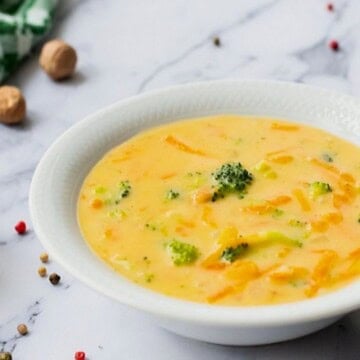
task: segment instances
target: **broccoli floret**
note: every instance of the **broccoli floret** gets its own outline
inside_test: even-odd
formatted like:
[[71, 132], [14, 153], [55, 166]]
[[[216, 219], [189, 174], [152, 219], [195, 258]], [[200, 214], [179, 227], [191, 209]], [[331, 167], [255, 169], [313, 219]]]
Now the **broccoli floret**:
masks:
[[328, 153], [324, 153], [323, 155], [322, 153], [322, 159], [327, 162], [332, 162], [334, 161], [332, 155], [331, 157]]
[[272, 217], [274, 218], [278, 218], [282, 216], [284, 213], [284, 211], [280, 209], [276, 208], [275, 208], [272, 213]]
[[119, 187], [120, 192], [119, 194], [121, 198], [124, 198], [128, 196], [129, 195], [131, 190], [131, 186], [128, 180], [120, 182]]
[[295, 219], [290, 219], [288, 222], [288, 223], [290, 226], [302, 228], [306, 226], [308, 224], [304, 221], [302, 221]]
[[315, 198], [321, 195], [323, 195], [327, 193], [332, 192], [332, 188], [331, 187], [328, 183], [320, 182], [317, 181], [310, 184], [310, 194], [312, 198]]
[[155, 275], [151, 273], [152, 274], [146, 274], [144, 278], [146, 279], [144, 280], [148, 283], [151, 283], [154, 279]]
[[180, 195], [180, 193], [171, 189], [171, 190], [168, 191], [166, 197], [167, 199], [172, 200], [178, 198]]
[[157, 226], [155, 224], [151, 223], [147, 223], [146, 222], [145, 227], [150, 230], [155, 231], [157, 230]]
[[233, 193], [238, 193], [242, 198], [248, 185], [252, 183], [253, 179], [253, 175], [247, 170], [243, 167], [241, 163], [226, 163], [221, 166], [217, 171], [212, 174], [217, 183], [217, 188], [212, 197], [212, 201], [215, 201], [219, 198], [223, 198], [226, 194]]
[[132, 188], [128, 180], [124, 181], [122, 181], [119, 183], [117, 191], [116, 196], [115, 204], [119, 204], [121, 199], [125, 198], [129, 196]]
[[221, 259], [227, 262], [229, 262], [231, 263], [238, 259], [241, 255], [243, 255], [246, 250], [247, 250], [249, 246], [248, 243], [242, 243], [234, 247], [228, 247], [223, 251], [221, 255]]
[[173, 239], [167, 245], [168, 250], [170, 251], [172, 260], [174, 264], [178, 266], [191, 264], [192, 263], [196, 261], [200, 254], [199, 253], [198, 248], [193, 245]]

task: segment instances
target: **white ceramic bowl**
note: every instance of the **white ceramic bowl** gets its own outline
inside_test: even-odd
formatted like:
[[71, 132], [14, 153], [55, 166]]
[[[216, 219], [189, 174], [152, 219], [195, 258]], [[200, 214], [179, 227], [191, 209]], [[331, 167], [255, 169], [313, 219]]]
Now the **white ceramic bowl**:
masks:
[[44, 246], [55, 260], [76, 277], [101, 293], [150, 315], [159, 325], [181, 335], [213, 343], [237, 345], [250, 345], [277, 342], [301, 336], [318, 330], [332, 323], [342, 316], [360, 307], [360, 281], [331, 294], [304, 301], [280, 305], [249, 307], [226, 307], [194, 303], [165, 296], [135, 285], [117, 274], [93, 254], [81, 237], [76, 216], [77, 197], [84, 178], [92, 167], [107, 151], [143, 129], [184, 118], [226, 113], [260, 115], [283, 118], [317, 126], [358, 144], [360, 143], [360, 102], [351, 97], [316, 88], [298, 84], [263, 81], [215, 81], [174, 87], [148, 93], [119, 102], [88, 117], [74, 126], [59, 138], [46, 153], [37, 168], [32, 182], [30, 194], [30, 207], [34, 229]]

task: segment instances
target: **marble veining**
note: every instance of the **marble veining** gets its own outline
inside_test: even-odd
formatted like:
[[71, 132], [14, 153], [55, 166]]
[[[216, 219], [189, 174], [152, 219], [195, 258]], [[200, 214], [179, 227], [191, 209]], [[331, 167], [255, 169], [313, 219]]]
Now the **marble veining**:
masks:
[[[0, 332], [3, 327], [12, 327], [13, 329], [8, 338], [5, 338], [0, 341], [0, 344], [2, 348], [1, 350], [5, 350], [13, 353], [16, 348], [18, 344], [18, 340], [22, 337], [15, 330], [19, 320], [19, 316], [14, 316], [3, 324], [0, 328]], [[28, 307], [27, 306], [25, 317], [20, 321], [24, 321], [32, 327], [35, 323], [37, 318], [41, 313], [41, 299], [37, 300]]]
[[[61, 285], [55, 287], [36, 273], [40, 263], [38, 256], [43, 250], [31, 228], [27, 203], [30, 182], [35, 167], [44, 152], [61, 133], [85, 116], [117, 100], [148, 90], [191, 81], [226, 78], [263, 78], [293, 81], [316, 85], [360, 96], [360, 0], [333, 0], [335, 12], [326, 11], [326, 0], [193, 0], [152, 0], [61, 0], [59, 6], [56, 23], [50, 37], [62, 37], [78, 50], [79, 61], [77, 74], [71, 81], [53, 84], [37, 66], [38, 48], [7, 82], [20, 87], [24, 92], [28, 105], [28, 119], [22, 126], [0, 128], [0, 350], [11, 351], [15, 360], [71, 360], [76, 349], [86, 351], [89, 360], [141, 360], [145, 359], [168, 360], [206, 359], [211, 360], [250, 359], [278, 360], [293, 359], [305, 360], [359, 359], [360, 312], [354, 312], [332, 326], [310, 336], [281, 344], [259, 347], [226, 347], [198, 342], [173, 335], [155, 326], [146, 316], [112, 301], [86, 287], [52, 261], [48, 264], [48, 272], [58, 272], [62, 277]], [[13, 225], [20, 219], [27, 220], [30, 230], [26, 236], [19, 237], [13, 230]], [[16, 332], [16, 326], [23, 322], [28, 325], [29, 334], [23, 338]], [[340, 51], [332, 52], [327, 45], [331, 38], [339, 41]], [[214, 46], [211, 39], [215, 36], [220, 37], [221, 47]]]

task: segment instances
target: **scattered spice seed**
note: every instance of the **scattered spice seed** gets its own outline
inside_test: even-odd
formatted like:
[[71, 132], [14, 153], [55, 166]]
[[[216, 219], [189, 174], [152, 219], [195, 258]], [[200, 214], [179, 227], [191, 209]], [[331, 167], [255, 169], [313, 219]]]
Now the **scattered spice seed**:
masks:
[[7, 352], [0, 352], [0, 360], [12, 360], [12, 356], [11, 353]]
[[39, 276], [41, 277], [45, 277], [47, 274], [47, 270], [46, 268], [42, 266], [43, 267], [39, 267], [38, 272]]
[[19, 221], [15, 226], [14, 228], [18, 234], [22, 235], [26, 233], [27, 229], [26, 223], [23, 221]]
[[337, 51], [339, 50], [339, 45], [338, 41], [334, 40], [331, 40], [328, 45], [330, 49], [331, 49], [336, 52]]
[[214, 37], [213, 40], [213, 44], [218, 47], [222, 46], [221, 45], [221, 42], [219, 37]]
[[50, 281], [52, 285], [56, 285], [60, 282], [61, 278], [58, 274], [54, 273], [52, 273], [51, 275], [50, 273], [49, 280]]
[[77, 351], [75, 354], [75, 355], [74, 359], [77, 360], [85, 360], [86, 356], [85, 352], [81, 351]]
[[334, 10], [334, 6], [333, 3], [329, 3], [326, 5], [326, 9], [331, 12], [335, 11]]
[[44, 252], [45, 253], [41, 253], [40, 255], [40, 259], [42, 263], [47, 263], [49, 259], [49, 255], [48, 254]]
[[26, 325], [24, 324], [19, 324], [17, 327], [17, 331], [18, 331], [20, 335], [25, 336], [27, 333], [28, 335], [28, 329]]

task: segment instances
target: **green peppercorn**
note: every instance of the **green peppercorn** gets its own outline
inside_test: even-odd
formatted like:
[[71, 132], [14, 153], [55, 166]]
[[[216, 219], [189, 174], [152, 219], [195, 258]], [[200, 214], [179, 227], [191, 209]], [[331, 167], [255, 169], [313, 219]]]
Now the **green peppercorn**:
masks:
[[0, 352], [0, 360], [12, 360], [12, 356], [11, 353], [7, 352]]

